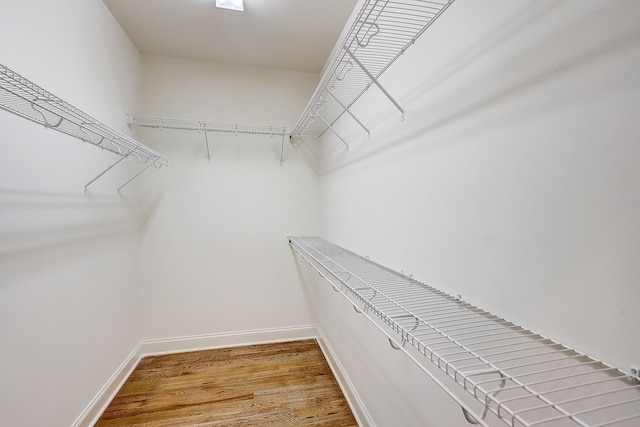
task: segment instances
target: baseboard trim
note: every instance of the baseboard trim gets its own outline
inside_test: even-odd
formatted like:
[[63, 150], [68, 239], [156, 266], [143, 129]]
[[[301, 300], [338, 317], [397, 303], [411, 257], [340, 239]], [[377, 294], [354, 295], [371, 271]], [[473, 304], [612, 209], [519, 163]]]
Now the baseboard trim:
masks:
[[143, 357], [148, 356], [219, 348], [288, 341], [315, 338], [317, 334], [316, 326], [311, 325], [300, 326], [284, 328], [276, 328], [201, 335], [178, 337], [162, 339], [144, 340], [140, 343], [140, 349], [139, 354]]
[[94, 425], [113, 398], [142, 358], [148, 356], [229, 347], [310, 339], [316, 339], [344, 394], [360, 427], [376, 427], [371, 419], [343, 368], [321, 331], [314, 324], [294, 327], [254, 330], [191, 336], [177, 337], [162, 339], [142, 340], [134, 349], [102, 388], [71, 427], [89, 427]]
[[375, 427], [375, 424], [366, 409], [356, 390], [342, 366], [331, 346], [326, 339], [322, 331], [318, 326], [316, 339], [320, 346], [323, 353], [333, 372], [335, 377], [341, 388], [357, 422], [360, 427]]
[[121, 387], [137, 365], [140, 359], [139, 353], [140, 343], [139, 343], [126, 358], [116, 371], [98, 393], [87, 407], [71, 426], [73, 427], [86, 427], [93, 426]]

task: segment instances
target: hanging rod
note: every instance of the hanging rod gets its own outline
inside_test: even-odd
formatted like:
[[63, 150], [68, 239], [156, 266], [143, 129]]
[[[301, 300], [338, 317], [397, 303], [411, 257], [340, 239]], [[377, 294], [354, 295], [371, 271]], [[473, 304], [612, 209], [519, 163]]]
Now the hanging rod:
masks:
[[[354, 20], [349, 30], [340, 43], [329, 63], [319, 84], [292, 132], [292, 136], [320, 136], [328, 130], [335, 132], [333, 126], [346, 112], [352, 117], [369, 133], [362, 123], [351, 113], [350, 108], [371, 85], [376, 85], [404, 117], [404, 110], [379, 81], [380, 76], [401, 56], [455, 0], [366, 0]], [[338, 135], [341, 140], [348, 146], [345, 140]]]
[[207, 133], [208, 132], [260, 135], [278, 136], [282, 137], [282, 142], [280, 163], [282, 164], [283, 158], [283, 151], [285, 137], [290, 134], [288, 126], [273, 125], [251, 124], [208, 121], [201, 120], [170, 118], [132, 115], [128, 115], [128, 124], [159, 129], [170, 129], [204, 132], [208, 160], [211, 161]]
[[66, 102], [8, 68], [0, 64], [0, 107], [10, 112], [51, 129], [61, 132], [124, 157], [132, 155], [138, 158], [143, 164], [149, 162], [158, 168], [169, 165], [168, 159], [130, 137], [108, 126]]
[[[365, 316], [388, 337], [392, 348], [401, 350], [458, 403], [462, 406], [464, 416], [469, 422], [485, 426], [496, 425], [499, 419], [510, 426], [625, 426], [630, 427], [640, 425], [640, 380], [637, 367], [627, 373], [544, 336], [529, 330], [428, 285], [396, 272], [317, 237], [289, 237], [290, 247], [352, 304], [358, 313]], [[433, 373], [439, 370], [452, 380], [447, 385]]]

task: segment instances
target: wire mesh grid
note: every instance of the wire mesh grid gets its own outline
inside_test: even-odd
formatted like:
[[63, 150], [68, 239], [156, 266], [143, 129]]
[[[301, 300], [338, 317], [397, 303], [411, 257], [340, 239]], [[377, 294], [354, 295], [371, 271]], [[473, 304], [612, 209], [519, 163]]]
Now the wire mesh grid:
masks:
[[0, 107], [6, 110], [29, 120], [92, 144], [106, 150], [123, 156], [134, 155], [142, 162], [152, 161], [157, 167], [168, 165], [168, 159], [160, 154], [136, 141], [132, 138], [104, 124], [54, 95], [13, 71], [0, 64]]
[[420, 353], [421, 360], [414, 359], [426, 371], [435, 367], [444, 373], [459, 386], [456, 391], [446, 390], [460, 402], [457, 392], [473, 396], [479, 409], [472, 412], [479, 424], [488, 425], [496, 418], [511, 426], [637, 426], [640, 422], [640, 384], [624, 372], [539, 334], [533, 332], [448, 294], [391, 270], [321, 239], [313, 237], [290, 237], [290, 246], [360, 310], [381, 322], [392, 332], [388, 335], [405, 348], [409, 346]]
[[320, 136], [345, 113], [345, 108], [349, 108], [383, 73], [388, 67], [392, 65], [445, 10], [454, 1], [438, 0], [431, 1], [421, 0], [368, 0], [363, 5], [340, 46], [335, 53], [307, 107], [291, 133], [295, 136], [302, 135]]
[[230, 133], [236, 133], [260, 135], [283, 136], [289, 135], [289, 128], [286, 126], [272, 125], [250, 124], [220, 122], [197, 120], [158, 117], [142, 116], [134, 115], [129, 118], [131, 124], [146, 127], [161, 129], [168, 129], [185, 130]]

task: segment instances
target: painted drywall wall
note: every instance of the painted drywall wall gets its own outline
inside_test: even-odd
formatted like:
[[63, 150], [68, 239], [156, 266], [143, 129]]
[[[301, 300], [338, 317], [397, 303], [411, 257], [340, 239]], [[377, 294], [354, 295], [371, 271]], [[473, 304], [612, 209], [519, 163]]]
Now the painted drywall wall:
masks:
[[[139, 219], [135, 193], [132, 188], [121, 197], [116, 197], [116, 188], [134, 172], [135, 165], [121, 164], [83, 194], [83, 185], [116, 159], [115, 155], [0, 110], [0, 347], [0, 424], [8, 426], [69, 426], [75, 421], [139, 341], [138, 271]], [[0, 62], [58, 96], [121, 131], [127, 131], [124, 113], [136, 105], [139, 81], [139, 55], [100, 0], [24, 1], [1, 0], [0, 5]]]
[[[351, 144], [350, 152], [328, 132], [323, 139], [321, 190], [321, 235], [327, 239], [444, 290], [623, 369], [638, 361], [640, 350], [634, 326], [640, 323], [636, 302], [640, 299], [640, 232], [636, 223], [640, 213], [639, 122], [636, 118], [640, 96], [640, 6], [633, 1], [491, 1], [457, 2], [384, 74], [381, 81], [407, 111], [403, 122], [398, 111], [374, 87], [352, 109], [373, 131], [370, 143], [359, 127], [346, 116], [335, 126]], [[369, 351], [376, 361], [371, 368], [362, 362], [369, 357], [356, 349], [357, 345], [376, 350], [382, 337], [371, 337], [369, 329], [353, 320], [355, 313], [324, 292], [314, 297], [317, 318], [377, 425], [467, 425], [460, 413], [447, 411], [445, 422], [425, 402], [443, 394], [434, 387], [415, 394], [416, 378], [406, 374], [388, 375], [390, 371], [407, 369], [393, 352]]]
[[[289, 234], [312, 234], [318, 232], [319, 198], [317, 177], [285, 140], [284, 161], [280, 166], [281, 137], [208, 133], [212, 163], [208, 163], [204, 133], [143, 128], [140, 133], [142, 140], [170, 156], [172, 164], [164, 180], [142, 178], [153, 196], [144, 229], [142, 248], [143, 338], [152, 339], [307, 325], [311, 323], [287, 243]], [[288, 125], [297, 119], [316, 84], [318, 75], [233, 66], [184, 60], [143, 56], [142, 115], [241, 123]]]

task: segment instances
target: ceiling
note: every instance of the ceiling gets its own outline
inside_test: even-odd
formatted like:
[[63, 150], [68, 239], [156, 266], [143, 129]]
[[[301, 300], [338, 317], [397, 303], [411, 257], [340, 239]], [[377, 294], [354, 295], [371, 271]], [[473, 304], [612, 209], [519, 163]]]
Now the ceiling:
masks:
[[213, 0], [104, 0], [104, 2], [141, 54], [155, 55], [315, 73], [320, 73], [358, 0], [245, 0], [245, 12], [240, 12], [216, 8]]

